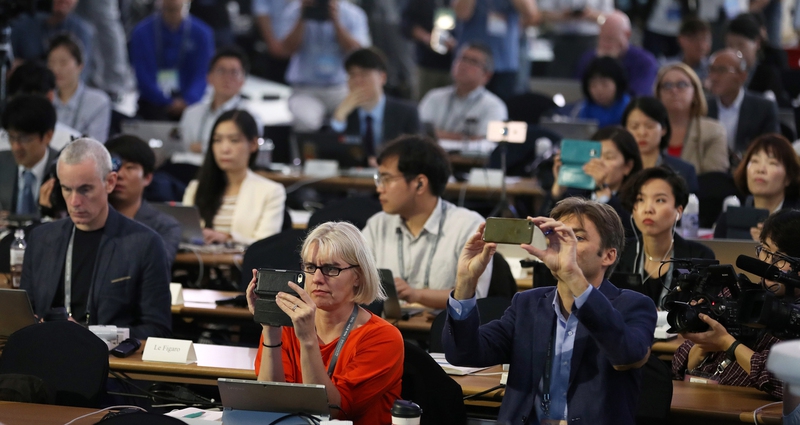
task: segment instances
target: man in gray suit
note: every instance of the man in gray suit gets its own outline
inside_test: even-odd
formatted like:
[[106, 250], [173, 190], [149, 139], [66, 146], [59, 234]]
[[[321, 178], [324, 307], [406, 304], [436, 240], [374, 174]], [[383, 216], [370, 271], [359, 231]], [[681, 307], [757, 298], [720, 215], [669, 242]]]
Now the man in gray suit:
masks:
[[19, 95], [9, 102], [2, 115], [2, 123], [7, 132], [11, 150], [0, 152], [0, 211], [14, 214], [39, 216], [39, 204], [49, 205], [49, 194], [53, 187], [52, 172], [59, 153], [49, 146], [54, 132], [56, 121], [56, 112], [53, 106], [45, 97], [36, 95]]
[[171, 334], [171, 320], [168, 261], [163, 241], [153, 230], [124, 216], [109, 206], [108, 197], [116, 185], [117, 175], [112, 169], [111, 156], [101, 142], [83, 137], [71, 143], [62, 152], [57, 163], [57, 172], [70, 217], [38, 226], [30, 233], [23, 263], [21, 288], [28, 292], [35, 314], [44, 319], [61, 317], [86, 325], [113, 325], [130, 328], [130, 336], [141, 340], [151, 336], [165, 337]]
[[387, 79], [387, 69], [385, 55], [375, 48], [364, 48], [355, 51], [346, 59], [344, 65], [348, 75], [348, 94], [335, 110], [331, 122], [331, 127], [335, 132], [361, 136], [363, 146], [370, 166], [377, 167], [376, 152], [380, 151], [380, 146], [402, 134], [416, 134], [420, 132], [420, 122], [416, 106], [412, 103], [393, 98], [385, 95], [383, 89]]
[[710, 84], [710, 90], [713, 95], [707, 98], [708, 110], [708, 117], [716, 119], [726, 128], [729, 148], [740, 155], [746, 150], [752, 140], [762, 134], [780, 131], [778, 116], [777, 104], [773, 101], [756, 94], [749, 92], [744, 88], [748, 76], [747, 65], [740, 52], [730, 49], [724, 49], [714, 54], [710, 61], [708, 80]]

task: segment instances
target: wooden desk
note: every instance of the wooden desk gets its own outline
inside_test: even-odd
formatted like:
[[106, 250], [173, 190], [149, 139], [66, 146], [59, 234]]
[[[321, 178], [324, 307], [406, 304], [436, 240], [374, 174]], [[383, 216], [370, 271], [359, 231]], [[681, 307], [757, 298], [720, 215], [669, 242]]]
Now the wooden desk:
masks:
[[134, 379], [207, 385], [215, 386], [217, 378], [221, 377], [239, 379], [256, 379], [253, 363], [258, 349], [254, 348], [201, 344], [194, 344], [197, 359], [197, 363], [191, 364], [180, 364], [156, 362], [144, 362], [142, 358], [143, 344], [139, 351], [126, 358], [120, 358], [109, 356], [109, 367], [112, 371], [125, 374]]
[[203, 264], [214, 266], [224, 265], [231, 266], [237, 266], [242, 264], [243, 255], [243, 251], [213, 253], [209, 252], [197, 253], [190, 251], [183, 251], [177, 253], [173, 264], [192, 265], [199, 265], [201, 260]]
[[[370, 177], [354, 177], [338, 176], [322, 179], [299, 175], [289, 175], [280, 173], [259, 171], [258, 173], [269, 179], [288, 186], [305, 183], [311, 186], [323, 189], [340, 190], [354, 189], [358, 190], [371, 191], [375, 190], [374, 180]], [[499, 198], [501, 189], [467, 185], [465, 182], [453, 182], [447, 184], [444, 195], [450, 198], [457, 198], [465, 188], [467, 197], [482, 198]], [[535, 180], [529, 178], [507, 185], [507, 196], [528, 196], [538, 198], [544, 197], [544, 192]]]
[[[770, 396], [753, 388], [698, 384], [692, 384], [680, 381], [673, 381], [673, 393], [670, 422], [676, 424], [719, 424], [752, 423], [753, 412], [760, 407], [776, 401]], [[499, 375], [488, 376], [469, 375], [451, 377], [461, 385], [464, 395], [476, 394], [499, 384]], [[766, 407], [758, 416], [760, 424], [781, 424], [782, 405]], [[505, 390], [496, 390], [481, 396], [477, 399], [487, 403], [495, 403], [498, 407]], [[500, 372], [501, 366], [495, 366], [479, 373]]]
[[[98, 409], [61, 406], [26, 403], [6, 402], [0, 401], [0, 423], [7, 425], [62, 425], [78, 417], [97, 411]], [[108, 411], [103, 411], [74, 422], [75, 425], [89, 425], [97, 423]]]

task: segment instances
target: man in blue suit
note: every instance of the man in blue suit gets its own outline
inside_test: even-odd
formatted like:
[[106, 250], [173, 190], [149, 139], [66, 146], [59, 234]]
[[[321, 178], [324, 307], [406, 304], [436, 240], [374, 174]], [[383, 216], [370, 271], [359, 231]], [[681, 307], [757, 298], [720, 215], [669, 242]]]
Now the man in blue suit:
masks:
[[641, 378], [640, 368], [648, 360], [656, 321], [656, 307], [649, 298], [636, 292], [618, 289], [605, 278], [611, 273], [623, 248], [624, 230], [620, 219], [610, 206], [577, 198], [566, 198], [551, 211], [551, 217], [529, 218], [548, 238], [548, 247], [544, 249], [521, 245], [531, 254], [542, 260], [558, 281], [557, 286], [538, 288], [516, 294], [502, 318], [480, 326], [474, 293], [478, 278], [496, 250], [496, 245], [482, 241], [483, 224], [470, 239], [460, 255], [455, 289], [448, 302], [448, 316], [442, 338], [448, 362], [456, 365], [487, 366], [503, 363], [510, 364], [509, 376], [498, 418], [498, 424], [633, 424]]
[[84, 325], [113, 325], [130, 328], [130, 337], [145, 339], [150, 336], [165, 337], [171, 334], [171, 320], [168, 261], [163, 241], [153, 230], [122, 215], [109, 206], [108, 196], [116, 184], [117, 175], [112, 170], [111, 156], [99, 141], [84, 138], [72, 142], [62, 151], [57, 164], [57, 172], [70, 217], [38, 226], [30, 233], [23, 263], [21, 287], [28, 292], [35, 313], [42, 319], [59, 316]]

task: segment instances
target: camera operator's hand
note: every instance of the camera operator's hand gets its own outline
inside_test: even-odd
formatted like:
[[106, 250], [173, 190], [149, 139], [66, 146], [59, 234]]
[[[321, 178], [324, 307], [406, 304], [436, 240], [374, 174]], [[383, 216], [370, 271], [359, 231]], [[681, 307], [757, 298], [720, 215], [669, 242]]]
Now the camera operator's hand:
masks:
[[707, 315], [701, 313], [697, 316], [711, 327], [706, 332], [695, 333], [685, 332], [681, 334], [684, 338], [693, 342], [706, 353], [718, 352], [727, 350], [736, 339], [728, 333], [724, 326], [714, 319]]

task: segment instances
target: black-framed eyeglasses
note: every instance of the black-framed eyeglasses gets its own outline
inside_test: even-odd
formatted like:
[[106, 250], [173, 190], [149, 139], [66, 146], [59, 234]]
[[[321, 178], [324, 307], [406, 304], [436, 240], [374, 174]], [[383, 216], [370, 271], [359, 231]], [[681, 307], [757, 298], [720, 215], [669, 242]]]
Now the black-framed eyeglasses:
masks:
[[692, 86], [691, 83], [684, 81], [674, 82], [665, 82], [660, 85], [661, 90], [669, 91], [673, 89], [685, 90]]
[[761, 259], [763, 254], [763, 261], [767, 263], [771, 264], [780, 269], [784, 268], [790, 264], [790, 257], [783, 254], [773, 252], [768, 250], [761, 245], [757, 245], [755, 248], [758, 258]]
[[328, 265], [319, 266], [309, 263], [301, 263], [301, 267], [303, 271], [308, 274], [312, 275], [319, 269], [323, 275], [330, 277], [334, 277], [339, 276], [342, 271], [359, 267], [359, 265], [352, 265], [348, 267], [341, 268], [339, 267]]

